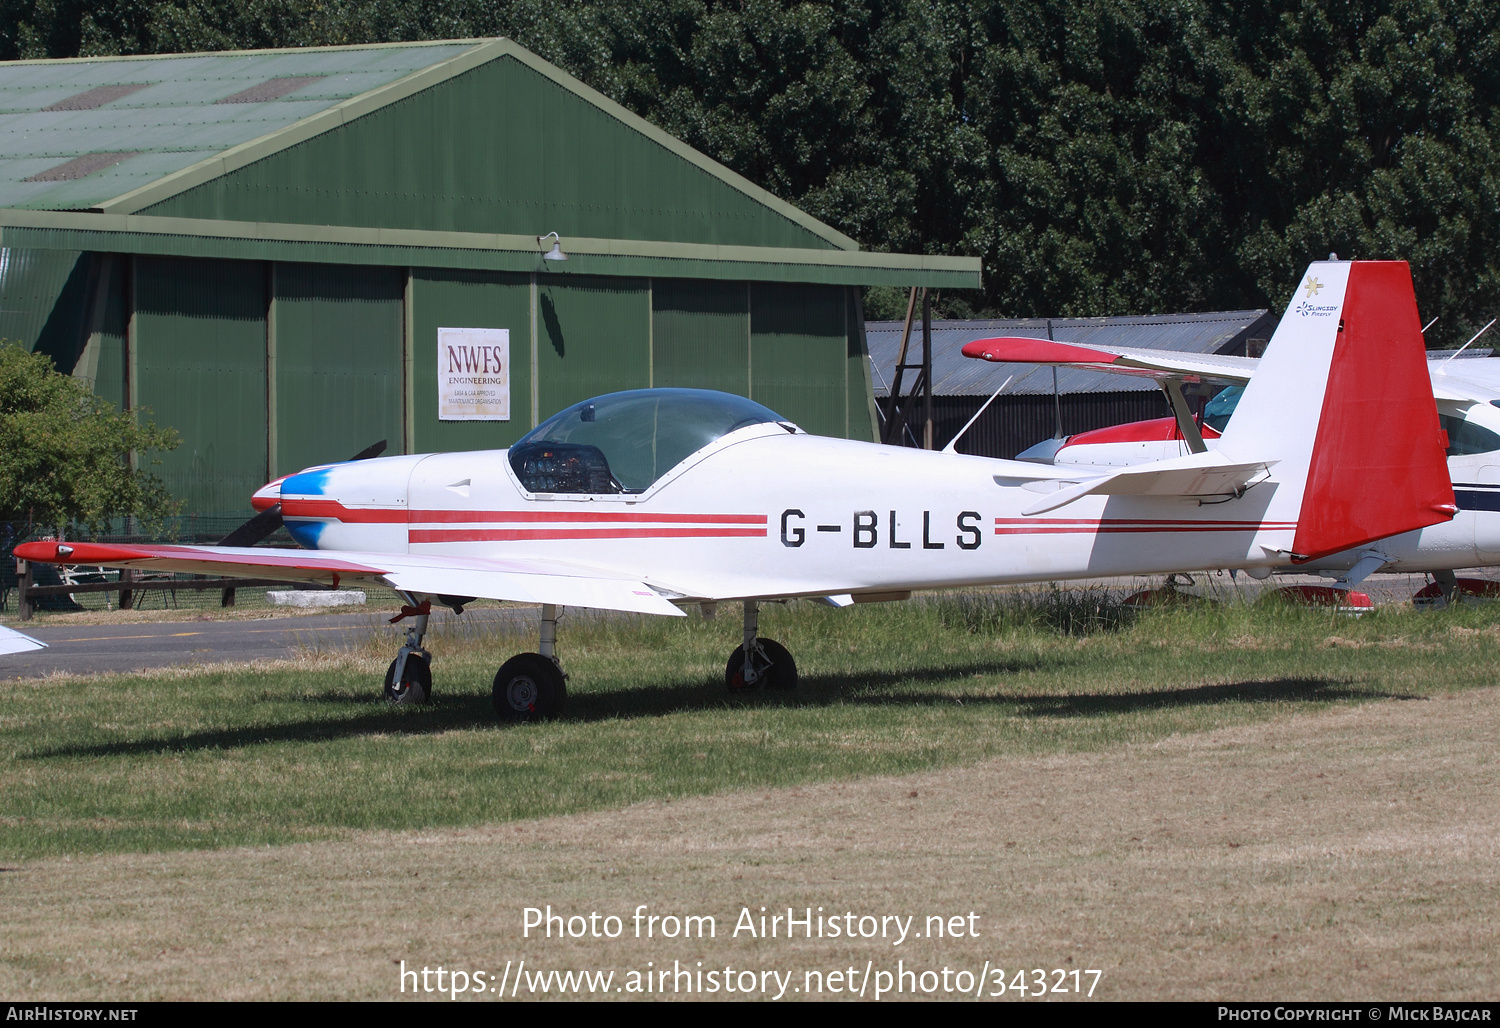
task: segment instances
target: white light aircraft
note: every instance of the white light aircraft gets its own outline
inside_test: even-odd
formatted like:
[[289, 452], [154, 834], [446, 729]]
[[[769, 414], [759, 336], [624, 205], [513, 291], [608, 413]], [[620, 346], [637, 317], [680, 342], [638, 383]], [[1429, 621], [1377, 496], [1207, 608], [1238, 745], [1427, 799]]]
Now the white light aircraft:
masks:
[[255, 494], [257, 508], [276, 509], [301, 548], [33, 542], [15, 548], [25, 560], [324, 582], [376, 583], [396, 590], [414, 621], [386, 676], [386, 696], [397, 702], [422, 702], [431, 694], [430, 654], [421, 646], [433, 602], [459, 610], [474, 596], [542, 604], [539, 652], [514, 656], [495, 675], [492, 701], [501, 718], [527, 719], [557, 714], [565, 701], [565, 683], [555, 652], [556, 609], [562, 605], [675, 615], [691, 604], [737, 600], [744, 604], [742, 641], [725, 670], [729, 689], [792, 687], [796, 662], [782, 646], [758, 636], [759, 604], [792, 597], [826, 597], [836, 604], [904, 598], [912, 590], [1217, 568], [1269, 569], [1447, 522], [1455, 513], [1408, 267], [1404, 262], [1318, 262], [1306, 274], [1315, 295], [1284, 318], [1216, 449], [1087, 476], [1069, 469], [813, 436], [746, 398], [699, 390], [653, 389], [613, 393], [576, 404], [546, 420], [507, 450], [387, 457], [313, 468], [272, 483]]
[[[1422, 372], [1429, 380], [1445, 441], [1448, 471], [1459, 513], [1449, 521], [1409, 531], [1287, 568], [1337, 579], [1332, 588], [1346, 591], [1377, 571], [1433, 574], [1444, 600], [1450, 602], [1459, 583], [1454, 569], [1500, 565], [1500, 360], [1480, 359], [1456, 360], [1430, 355]], [[1263, 359], [1136, 348], [1097, 346], [1018, 337], [1001, 337], [971, 341], [962, 348], [965, 356], [992, 361], [1066, 366], [1153, 379], [1161, 385], [1174, 411], [1173, 417], [1125, 424], [1046, 441], [1022, 453], [1018, 459], [1047, 463], [1076, 475], [1096, 475], [1108, 468], [1121, 468], [1219, 448], [1227, 420]], [[1349, 409], [1362, 411], [1350, 431], [1380, 433], [1398, 430], [1386, 408], [1387, 398], [1353, 375], [1334, 380], [1330, 387], [1345, 392]], [[1183, 386], [1201, 383], [1228, 387], [1206, 405], [1201, 422], [1193, 417], [1182, 394]], [[1322, 302], [1320, 283], [1311, 275], [1299, 289], [1305, 294], [1286, 314], [1291, 319]], [[1252, 568], [1249, 573], [1260, 579], [1271, 573], [1265, 568]]]

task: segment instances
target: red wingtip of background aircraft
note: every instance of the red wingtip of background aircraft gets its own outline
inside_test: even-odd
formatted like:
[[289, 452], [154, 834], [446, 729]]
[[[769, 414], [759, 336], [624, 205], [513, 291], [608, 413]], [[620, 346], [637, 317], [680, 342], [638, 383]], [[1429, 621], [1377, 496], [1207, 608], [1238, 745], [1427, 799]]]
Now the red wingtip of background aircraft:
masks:
[[1068, 343], [1059, 343], [1048, 340], [1023, 337], [997, 337], [972, 341], [964, 345], [961, 352], [964, 356], [995, 362], [1028, 363], [1087, 363], [1110, 364], [1118, 360], [1118, 355]]

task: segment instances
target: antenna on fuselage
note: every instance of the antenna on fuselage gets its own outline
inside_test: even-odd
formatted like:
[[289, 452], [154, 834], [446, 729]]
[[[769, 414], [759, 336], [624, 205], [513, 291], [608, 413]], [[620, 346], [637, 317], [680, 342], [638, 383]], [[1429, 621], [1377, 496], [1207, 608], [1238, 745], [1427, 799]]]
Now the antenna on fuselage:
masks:
[[1497, 322], [1500, 318], [1493, 319], [1477, 332], [1461, 347], [1450, 356], [1444, 363], [1453, 360]]
[[950, 453], [956, 453], [956, 443], [978, 419], [992, 402], [1008, 387], [1015, 378], [1012, 374], [1002, 384], [950, 440], [941, 452]]

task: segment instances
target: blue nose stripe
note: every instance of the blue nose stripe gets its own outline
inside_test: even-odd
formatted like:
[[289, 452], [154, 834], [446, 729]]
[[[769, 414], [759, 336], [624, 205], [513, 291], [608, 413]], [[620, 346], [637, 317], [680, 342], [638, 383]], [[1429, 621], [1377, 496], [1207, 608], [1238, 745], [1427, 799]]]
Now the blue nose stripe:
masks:
[[321, 496], [327, 493], [328, 480], [333, 470], [331, 467], [319, 470], [294, 474], [283, 481], [280, 492], [284, 496]]
[[297, 521], [288, 519], [284, 523], [288, 532], [297, 543], [305, 548], [312, 549], [319, 549], [318, 542], [321, 535], [326, 526], [326, 522], [316, 521]]

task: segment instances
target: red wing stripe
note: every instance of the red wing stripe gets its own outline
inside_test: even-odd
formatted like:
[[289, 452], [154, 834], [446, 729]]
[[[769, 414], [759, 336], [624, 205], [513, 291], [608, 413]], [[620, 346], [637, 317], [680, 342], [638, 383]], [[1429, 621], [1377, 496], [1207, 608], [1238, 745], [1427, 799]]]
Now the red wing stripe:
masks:
[[[385, 574], [384, 569], [351, 562], [332, 555], [324, 556], [311, 551], [304, 555], [286, 556], [268, 553], [251, 555], [215, 552], [213, 548], [166, 545], [104, 544], [72, 542], [64, 544], [72, 549], [65, 562], [71, 564], [115, 564], [129, 561], [162, 560], [197, 562], [202, 564], [332, 571], [362, 574]], [[17, 555], [27, 559], [60, 562], [56, 553], [57, 543], [31, 543], [16, 548]]]
[[766, 528], [741, 528], [719, 527], [708, 528], [672, 527], [648, 528], [600, 527], [594, 528], [445, 529], [413, 529], [408, 533], [411, 544], [432, 543], [562, 539], [642, 539], [767, 537]]

